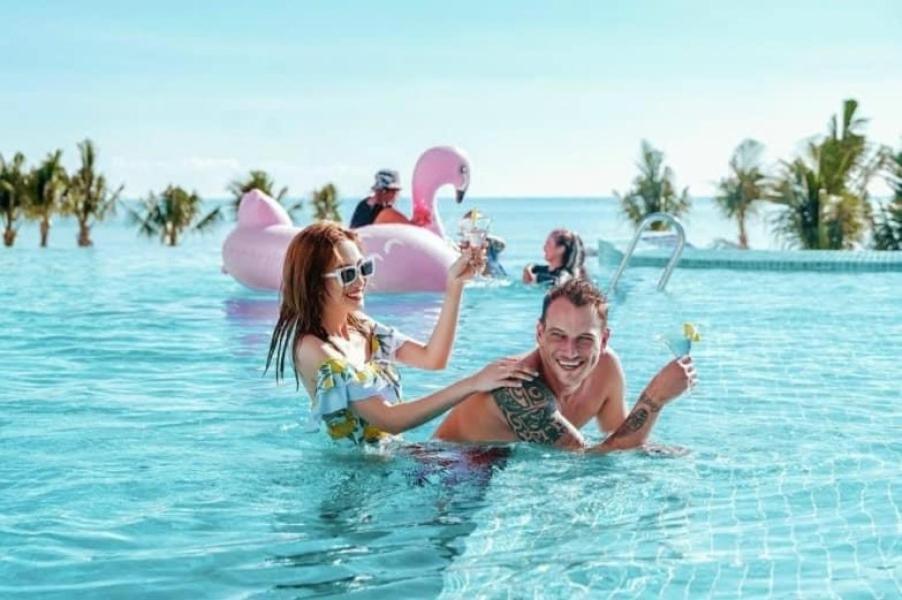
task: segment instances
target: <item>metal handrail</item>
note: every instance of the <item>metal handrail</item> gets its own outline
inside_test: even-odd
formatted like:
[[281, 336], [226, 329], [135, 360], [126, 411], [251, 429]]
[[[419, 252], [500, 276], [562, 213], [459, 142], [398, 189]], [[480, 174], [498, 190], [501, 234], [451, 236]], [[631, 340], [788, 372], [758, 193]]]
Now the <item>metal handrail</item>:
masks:
[[626, 268], [643, 232], [650, 226], [657, 222], [666, 222], [674, 226], [678, 235], [678, 241], [661, 277], [657, 287], [658, 291], [664, 290], [672, 272], [679, 260], [685, 244], [685, 231], [681, 222], [673, 215], [663, 212], [654, 212], [641, 221], [633, 238], [622, 260], [609, 285], [608, 293], [613, 294], [621, 276]]

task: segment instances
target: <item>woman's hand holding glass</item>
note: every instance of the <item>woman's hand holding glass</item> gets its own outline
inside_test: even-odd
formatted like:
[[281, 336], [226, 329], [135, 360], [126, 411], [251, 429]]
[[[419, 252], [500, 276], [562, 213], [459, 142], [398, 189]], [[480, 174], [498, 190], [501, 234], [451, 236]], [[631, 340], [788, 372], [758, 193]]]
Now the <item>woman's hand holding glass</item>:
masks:
[[485, 248], [481, 248], [476, 253], [472, 249], [461, 247], [461, 254], [449, 269], [448, 278], [448, 284], [462, 284], [467, 281], [475, 278], [485, 267]]
[[488, 247], [488, 236], [491, 220], [474, 208], [459, 221], [460, 251], [465, 255], [469, 255], [469, 259], [474, 271], [473, 279], [481, 279], [486, 263], [486, 254]]

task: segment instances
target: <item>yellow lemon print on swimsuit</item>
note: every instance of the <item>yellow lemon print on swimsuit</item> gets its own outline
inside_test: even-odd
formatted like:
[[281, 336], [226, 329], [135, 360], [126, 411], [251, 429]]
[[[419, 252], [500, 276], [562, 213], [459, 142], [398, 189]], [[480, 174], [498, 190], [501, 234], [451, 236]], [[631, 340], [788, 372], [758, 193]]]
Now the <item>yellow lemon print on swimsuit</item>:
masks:
[[349, 410], [344, 410], [336, 414], [327, 416], [325, 419], [329, 435], [334, 439], [339, 439], [351, 436], [357, 427], [358, 423], [356, 416]]
[[385, 432], [370, 424], [366, 424], [363, 429], [363, 440], [371, 443], [390, 436]]

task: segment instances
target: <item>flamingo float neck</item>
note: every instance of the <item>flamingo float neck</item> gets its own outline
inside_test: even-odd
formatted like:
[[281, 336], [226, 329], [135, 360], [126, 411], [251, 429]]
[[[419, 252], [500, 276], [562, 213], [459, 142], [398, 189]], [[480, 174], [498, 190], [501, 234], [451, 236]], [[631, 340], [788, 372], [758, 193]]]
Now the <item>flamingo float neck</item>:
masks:
[[466, 188], [469, 166], [465, 155], [456, 148], [441, 146], [426, 151], [419, 159], [414, 169], [412, 186], [413, 222], [444, 239], [444, 230], [437, 210], [436, 193], [438, 189], [446, 185], [453, 185], [460, 195]]

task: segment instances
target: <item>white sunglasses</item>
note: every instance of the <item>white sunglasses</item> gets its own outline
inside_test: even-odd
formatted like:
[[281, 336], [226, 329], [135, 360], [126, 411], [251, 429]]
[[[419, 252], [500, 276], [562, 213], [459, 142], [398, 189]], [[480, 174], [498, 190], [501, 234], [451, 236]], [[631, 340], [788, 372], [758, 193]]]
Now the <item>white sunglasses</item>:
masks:
[[346, 287], [352, 284], [357, 280], [358, 276], [362, 278], [368, 278], [374, 274], [375, 270], [375, 263], [373, 257], [367, 257], [358, 261], [357, 265], [350, 265], [341, 267], [323, 275], [324, 278], [337, 278], [342, 287]]

